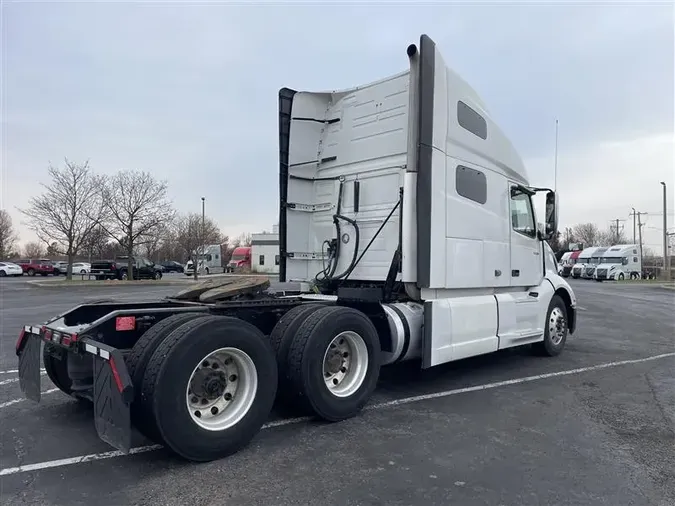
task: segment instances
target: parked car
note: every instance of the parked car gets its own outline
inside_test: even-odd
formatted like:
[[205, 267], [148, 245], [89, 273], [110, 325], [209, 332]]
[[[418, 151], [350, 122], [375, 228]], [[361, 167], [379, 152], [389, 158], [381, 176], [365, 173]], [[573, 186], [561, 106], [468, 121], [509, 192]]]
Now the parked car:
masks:
[[174, 272], [183, 273], [184, 269], [183, 265], [178, 262], [174, 261], [166, 261], [168, 262], [163, 262], [161, 265], [164, 269], [165, 272]]
[[55, 275], [54, 266], [52, 261], [48, 259], [22, 259], [17, 261], [17, 264], [21, 266], [24, 273], [28, 274], [30, 276], [34, 276], [37, 274], [44, 276], [46, 276], [50, 274]]
[[23, 270], [21, 266], [14, 263], [8, 262], [0, 262], [0, 277], [13, 276], [23, 276]]
[[89, 274], [91, 269], [91, 264], [90, 264], [86, 262], [75, 262], [77, 263], [73, 263], [72, 269], [72, 273], [75, 274]]
[[55, 276], [60, 275], [65, 275], [67, 274], [67, 270], [68, 262], [64, 261], [54, 261], [52, 263], [54, 267], [54, 271], [53, 273]]
[[[94, 275], [98, 279], [115, 279], [124, 280], [128, 279], [128, 274], [129, 256], [120, 256], [112, 260], [104, 260], [92, 262], [90, 270], [91, 275]], [[134, 265], [133, 272], [133, 279], [156, 279], [158, 280], [162, 278], [162, 267], [155, 264], [146, 258], [137, 256], [130, 258]]]

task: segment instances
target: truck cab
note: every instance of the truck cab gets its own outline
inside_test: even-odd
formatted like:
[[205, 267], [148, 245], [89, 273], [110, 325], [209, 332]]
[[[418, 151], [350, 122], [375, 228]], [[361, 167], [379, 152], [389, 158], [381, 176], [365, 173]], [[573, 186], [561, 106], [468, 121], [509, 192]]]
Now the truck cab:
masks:
[[587, 262], [581, 276], [584, 279], [593, 279], [596, 267], [600, 264], [604, 255], [608, 248], [606, 247], [596, 247], [593, 252], [590, 259]]
[[251, 268], [251, 254], [252, 248], [248, 246], [241, 246], [234, 249], [230, 259], [226, 267], [226, 272], [232, 273], [237, 272]]
[[[308, 92], [285, 88], [280, 91], [280, 280], [313, 283], [323, 295], [341, 297], [341, 292], [355, 299], [373, 297], [392, 301], [394, 312], [415, 313], [405, 324], [425, 344], [416, 351], [422, 358], [424, 367], [543, 339], [548, 313], [552, 298], [564, 299], [571, 316], [577, 303], [569, 284], [555, 272], [545, 269], [543, 239], [547, 236], [538, 231], [533, 198], [538, 192], [546, 193], [546, 235], [557, 229], [557, 197], [552, 191], [532, 186], [521, 158], [474, 90], [448, 66], [431, 39], [423, 35], [418, 46], [408, 47], [410, 70], [371, 83], [340, 91]], [[397, 348], [393, 345], [387, 358], [397, 360]], [[403, 328], [397, 316], [392, 317], [392, 326]]]
[[582, 250], [576, 250], [571, 252], [567, 258], [562, 264], [561, 275], [566, 278], [572, 276], [572, 271], [574, 266], [577, 262]]
[[591, 265], [591, 259], [593, 255], [598, 248], [596, 247], [590, 247], [581, 251], [574, 266], [573, 266], [571, 275], [575, 279], [581, 278], [585, 272], [587, 265]]
[[597, 266], [593, 277], [596, 281], [634, 279], [640, 279], [642, 270], [638, 245], [632, 244], [626, 245], [616, 245], [611, 247], [606, 250], [600, 262]]
[[[221, 255], [221, 246], [218, 244], [214, 245], [208, 245], [204, 247], [203, 252], [199, 254], [198, 273], [203, 274], [215, 274], [224, 272]], [[192, 258], [185, 264], [184, 271], [185, 275], [190, 276], [194, 275], [194, 263]]]

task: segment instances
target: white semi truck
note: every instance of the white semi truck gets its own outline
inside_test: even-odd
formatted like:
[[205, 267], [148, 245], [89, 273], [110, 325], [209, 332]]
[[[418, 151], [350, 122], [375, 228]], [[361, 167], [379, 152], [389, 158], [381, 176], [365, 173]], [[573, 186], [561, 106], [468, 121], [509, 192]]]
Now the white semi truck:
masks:
[[[214, 245], [207, 245], [203, 247], [203, 251], [200, 250], [198, 266], [198, 274], [216, 274], [225, 272], [222, 264], [221, 251], [221, 247], [218, 243]], [[189, 259], [184, 268], [184, 272], [186, 276], [192, 276], [194, 273], [193, 260]]]
[[[169, 299], [139, 303], [89, 302], [40, 325], [25, 326], [17, 342], [21, 388], [29, 399], [40, 400], [40, 345], [47, 374], [57, 386], [70, 395], [93, 399], [95, 424], [100, 437], [121, 450], [129, 450], [132, 426], [188, 460], [205, 461], [229, 455], [247, 444], [266, 421], [275, 401], [333, 422], [355, 416], [371, 398], [382, 366], [415, 359], [424, 368], [527, 344], [542, 355], [558, 356], [576, 325], [576, 298], [571, 288], [556, 272], [555, 258], [543, 242], [557, 231], [556, 197], [553, 191], [531, 187], [522, 161], [473, 89], [447, 66], [433, 41], [424, 34], [418, 44], [407, 47], [409, 70], [376, 82], [342, 91], [300, 92], [285, 88], [279, 91], [280, 185], [280, 284], [263, 291], [230, 290], [227, 300], [213, 301], [213, 288], [192, 287]], [[538, 229], [532, 198], [537, 191], [546, 193], [545, 230]]]
[[593, 277], [597, 281], [610, 280], [641, 279], [642, 267], [639, 251], [639, 246], [634, 244], [628, 244], [626, 245], [615, 245], [610, 247], [605, 251], [596, 268]]
[[596, 267], [600, 264], [604, 255], [608, 248], [606, 247], [595, 247], [590, 259], [586, 264], [581, 277], [584, 279], [593, 279]]
[[571, 274], [573, 278], [577, 279], [583, 277], [587, 268], [592, 265], [592, 258], [595, 253], [598, 249], [598, 247], [589, 247], [583, 250], [582, 250], [577, 259], [576, 263], [573, 265]]

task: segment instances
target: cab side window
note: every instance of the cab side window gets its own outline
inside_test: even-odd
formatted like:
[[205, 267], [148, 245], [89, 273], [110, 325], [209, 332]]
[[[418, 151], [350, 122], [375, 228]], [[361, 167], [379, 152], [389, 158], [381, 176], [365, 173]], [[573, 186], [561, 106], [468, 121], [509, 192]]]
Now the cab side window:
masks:
[[531, 200], [529, 195], [520, 191], [514, 186], [511, 191], [511, 196], [510, 205], [512, 225], [513, 229], [517, 232], [532, 238], [536, 237], [536, 232], [534, 216]]

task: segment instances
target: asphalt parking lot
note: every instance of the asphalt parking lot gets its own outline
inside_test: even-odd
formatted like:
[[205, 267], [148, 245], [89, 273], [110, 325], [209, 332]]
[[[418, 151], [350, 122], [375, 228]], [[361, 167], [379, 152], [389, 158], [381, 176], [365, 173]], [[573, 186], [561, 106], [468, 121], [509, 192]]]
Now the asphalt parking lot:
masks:
[[675, 292], [656, 287], [573, 281], [580, 309], [577, 333], [571, 337], [563, 354], [555, 359], [534, 357], [526, 350], [513, 350], [420, 371], [413, 363], [383, 370], [376, 396], [360, 417], [333, 425], [300, 419], [275, 419], [245, 450], [227, 459], [202, 465], [188, 464], [138, 438], [138, 453], [121, 457], [96, 437], [90, 408], [57, 392], [46, 377], [43, 381], [43, 400], [40, 407], [20, 398], [13, 345], [21, 325], [39, 322], [88, 298], [116, 297], [123, 299], [162, 297], [175, 291], [176, 286], [88, 287], [64, 290], [32, 287], [21, 280], [0, 281], [0, 504], [56, 505], [303, 505], [591, 505], [675, 505]]

